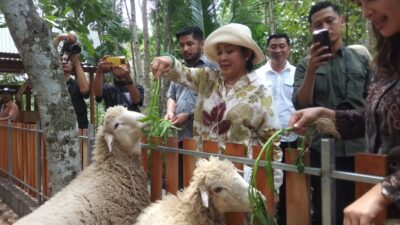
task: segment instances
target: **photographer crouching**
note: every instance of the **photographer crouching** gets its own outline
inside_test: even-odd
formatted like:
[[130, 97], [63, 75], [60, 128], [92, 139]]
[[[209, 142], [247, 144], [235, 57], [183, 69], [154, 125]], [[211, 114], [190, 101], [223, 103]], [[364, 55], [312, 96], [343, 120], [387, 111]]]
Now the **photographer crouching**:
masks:
[[[132, 111], [141, 112], [139, 107], [143, 105], [144, 93], [144, 88], [140, 85], [134, 83], [130, 74], [130, 68], [129, 64], [124, 57], [116, 57], [104, 56], [100, 61], [98, 65], [94, 82], [94, 92], [96, 97], [96, 101], [99, 102], [104, 98], [105, 105], [105, 109], [117, 105], [121, 105]], [[104, 82], [104, 73], [110, 72], [113, 76], [113, 83], [109, 84]]]
[[[82, 129], [87, 129], [88, 127], [87, 107], [84, 99], [88, 98], [90, 90], [89, 83], [84, 73], [80, 60], [80, 56], [81, 48], [77, 40], [77, 36], [72, 32], [68, 33], [59, 35], [55, 38], [55, 43], [56, 49], [62, 40], [63, 41], [63, 45], [60, 52], [60, 63], [64, 72], [64, 78], [66, 82], [73, 106], [77, 117], [78, 123], [78, 127]], [[74, 73], [76, 75], [75, 79], [70, 75]]]

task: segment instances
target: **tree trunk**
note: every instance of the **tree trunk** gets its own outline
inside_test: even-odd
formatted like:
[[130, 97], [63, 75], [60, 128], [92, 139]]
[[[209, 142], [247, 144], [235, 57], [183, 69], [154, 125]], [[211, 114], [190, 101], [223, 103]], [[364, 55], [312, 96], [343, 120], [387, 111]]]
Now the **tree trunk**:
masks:
[[33, 4], [32, 0], [0, 0], [0, 5], [5, 17], [8, 27], [23, 61], [24, 67], [32, 81], [34, 92], [37, 97], [42, 128], [44, 132], [46, 148], [47, 161], [49, 166], [51, 183], [53, 188], [52, 194], [56, 193], [70, 182], [77, 174], [81, 170], [79, 142], [77, 128], [76, 117], [64, 79], [63, 71], [60, 69], [58, 54], [51, 38], [51, 34], [47, 26], [39, 16]]
[[144, 78], [142, 61], [140, 51], [139, 44], [137, 36], [137, 32], [136, 13], [135, 0], [130, 0], [131, 9], [130, 22], [131, 27], [132, 43], [134, 51], [132, 55], [134, 55], [134, 62], [135, 69], [137, 73], [137, 80], [139, 84], [144, 84]]
[[162, 11], [161, 8], [161, 4], [160, 0], [156, 0], [156, 6], [154, 12], [155, 18], [155, 22], [156, 30], [155, 28], [156, 36], [156, 56], [159, 56], [161, 53], [161, 38], [162, 30], [161, 21], [161, 17], [160, 15]]
[[[147, 4], [147, 0], [143, 0], [142, 3], [142, 11], [143, 31], [144, 52], [144, 54], [143, 58], [144, 58], [143, 64], [144, 66], [144, 79], [145, 93], [151, 93], [151, 89], [150, 74], [150, 45], [150, 40], [148, 26], [148, 19]], [[151, 98], [151, 94], [146, 94], [144, 103], [146, 106], [149, 102]]]
[[273, 0], [269, 0], [268, 2], [269, 10], [269, 14], [268, 12], [269, 17], [270, 31], [271, 32], [270, 35], [274, 33], [275, 33], [275, 27], [274, 10], [274, 4]]

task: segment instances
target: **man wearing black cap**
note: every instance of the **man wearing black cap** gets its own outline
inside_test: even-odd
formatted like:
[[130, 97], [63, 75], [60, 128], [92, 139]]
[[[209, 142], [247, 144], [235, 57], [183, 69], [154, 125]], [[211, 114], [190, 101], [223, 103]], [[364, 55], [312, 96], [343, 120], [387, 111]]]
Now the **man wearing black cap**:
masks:
[[12, 94], [15, 93], [15, 90], [8, 88], [2, 88], [4, 89], [0, 90], [1, 98], [1, 103], [2, 103], [0, 111], [0, 120], [5, 120], [12, 119], [10, 120], [15, 121], [18, 119], [19, 115], [19, 109], [17, 105], [13, 102], [12, 98]]

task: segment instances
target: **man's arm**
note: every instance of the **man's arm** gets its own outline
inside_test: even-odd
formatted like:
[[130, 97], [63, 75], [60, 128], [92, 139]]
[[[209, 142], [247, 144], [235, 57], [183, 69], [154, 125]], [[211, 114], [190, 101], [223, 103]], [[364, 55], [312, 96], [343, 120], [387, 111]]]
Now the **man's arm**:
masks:
[[171, 121], [174, 119], [176, 107], [176, 101], [174, 99], [170, 98], [169, 97], [167, 101], [167, 105], [166, 116], [165, 114], [164, 119]]
[[106, 71], [111, 71], [112, 65], [112, 64], [113, 63], [104, 61], [107, 56], [105, 57], [103, 57], [98, 65], [94, 82], [94, 93], [96, 97], [102, 97], [103, 95], [103, 91], [104, 73]]
[[71, 60], [74, 66], [76, 74], [76, 77], [78, 84], [80, 92], [83, 96], [87, 96], [89, 94], [90, 88], [89, 83], [85, 76], [81, 63], [79, 59], [79, 54], [76, 54], [71, 57]]
[[[313, 101], [313, 95], [315, 84], [315, 80], [316, 72], [320, 65], [328, 60], [328, 58], [332, 57], [332, 54], [321, 55], [322, 51], [323, 51], [328, 47], [320, 47], [320, 43], [316, 43], [311, 46], [309, 54], [307, 63], [304, 62], [299, 64], [296, 69], [295, 79], [296, 79], [295, 83], [300, 86], [294, 94], [294, 102], [296, 108], [303, 108], [311, 106]], [[299, 85], [299, 83], [301, 80], [304, 81]]]

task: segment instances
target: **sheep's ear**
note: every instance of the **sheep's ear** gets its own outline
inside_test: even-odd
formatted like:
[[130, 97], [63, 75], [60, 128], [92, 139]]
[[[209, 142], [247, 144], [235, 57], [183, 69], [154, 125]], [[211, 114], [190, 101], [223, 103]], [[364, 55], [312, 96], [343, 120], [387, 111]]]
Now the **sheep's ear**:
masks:
[[207, 189], [204, 185], [200, 185], [199, 188], [201, 196], [202, 203], [204, 207], [208, 208], [209, 204], [209, 197]]
[[113, 135], [109, 134], [106, 134], [105, 137], [104, 137], [107, 144], [109, 154], [110, 152], [111, 154], [112, 149], [113, 139]]

